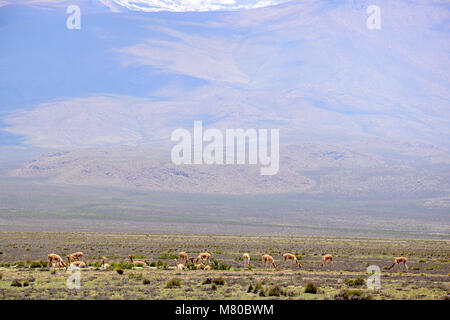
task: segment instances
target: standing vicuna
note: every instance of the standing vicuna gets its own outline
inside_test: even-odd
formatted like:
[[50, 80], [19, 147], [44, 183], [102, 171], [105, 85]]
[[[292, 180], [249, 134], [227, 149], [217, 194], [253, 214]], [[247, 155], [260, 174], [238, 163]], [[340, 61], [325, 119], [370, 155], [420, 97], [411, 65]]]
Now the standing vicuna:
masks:
[[278, 271], [278, 268], [274, 261], [274, 258], [271, 256], [266, 254], [262, 256], [262, 258], [263, 266], [266, 267], [268, 265], [272, 265], [273, 268]]
[[128, 257], [133, 265], [135, 266], [139, 266], [143, 267], [147, 266], [147, 263], [144, 261], [138, 260], [134, 260], [132, 256], [133, 255], [128, 255]]
[[48, 266], [49, 268], [53, 266], [54, 263], [56, 267], [67, 267], [67, 266], [63, 260], [59, 255], [55, 254], [51, 253], [53, 254], [48, 254]]
[[105, 264], [106, 257], [103, 256], [102, 259], [102, 269], [109, 269], [110, 267], [110, 265], [106, 263]]
[[189, 262], [189, 258], [187, 253], [185, 252], [179, 252], [179, 258], [182, 263], [184, 261], [187, 265]]
[[285, 253], [284, 255], [283, 253], [283, 259], [285, 264], [287, 260], [289, 260], [293, 263], [294, 263], [300, 268], [301, 268], [301, 264], [298, 261], [297, 257], [293, 254], [289, 253]]
[[400, 263], [404, 263], [403, 264], [407, 272], [408, 268], [407, 263], [407, 258], [405, 257], [398, 257], [394, 259], [394, 263], [390, 266], [388, 268], [389, 270], [393, 268], [396, 264], [399, 272], [400, 270]]
[[250, 267], [250, 257], [248, 253], [244, 253], [242, 257], [244, 262], [244, 268], [246, 268]]
[[321, 262], [321, 266], [324, 267], [327, 261], [330, 261], [332, 266], [333, 264], [333, 256], [331, 254], [327, 254], [323, 256]]

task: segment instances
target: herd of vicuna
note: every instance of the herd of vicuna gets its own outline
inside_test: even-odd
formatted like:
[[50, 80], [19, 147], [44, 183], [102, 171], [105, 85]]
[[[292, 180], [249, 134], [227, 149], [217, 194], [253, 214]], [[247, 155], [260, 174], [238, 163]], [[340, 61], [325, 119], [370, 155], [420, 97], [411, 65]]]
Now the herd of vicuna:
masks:
[[[64, 267], [73, 266], [81, 268], [87, 267], [86, 263], [82, 261], [83, 256], [83, 252], [76, 252], [66, 256], [67, 264], [64, 261], [59, 255], [53, 253], [48, 255], [48, 267]], [[209, 265], [211, 254], [207, 252], [200, 253], [196, 259], [189, 257], [186, 252], [179, 252], [179, 256], [180, 262], [187, 264], [192, 263], [197, 269], [208, 270], [212, 269]], [[273, 268], [278, 271], [278, 268], [273, 257], [265, 253], [262, 257], [262, 262], [264, 269], [268, 266]], [[399, 271], [402, 263], [404, 267], [408, 271], [407, 261], [407, 257], [398, 257], [394, 259], [393, 264], [386, 268], [391, 269], [396, 265]], [[301, 268], [301, 265], [295, 255], [290, 253], [283, 254], [283, 263], [285, 263], [289, 261]], [[134, 266], [146, 267], [148, 266], [146, 262], [141, 260], [135, 260], [132, 255], [128, 255], [128, 257]], [[325, 254], [321, 260], [321, 265], [323, 268], [328, 261], [333, 265], [333, 256], [330, 254]], [[250, 268], [250, 256], [248, 253], [244, 253], [242, 257], [244, 264], [244, 268]], [[186, 268], [184, 264], [178, 263], [178, 259], [174, 259], [175, 266], [177, 270], [183, 270]], [[104, 269], [109, 269], [110, 265], [105, 263], [106, 258], [102, 256], [102, 263], [101, 267]]]

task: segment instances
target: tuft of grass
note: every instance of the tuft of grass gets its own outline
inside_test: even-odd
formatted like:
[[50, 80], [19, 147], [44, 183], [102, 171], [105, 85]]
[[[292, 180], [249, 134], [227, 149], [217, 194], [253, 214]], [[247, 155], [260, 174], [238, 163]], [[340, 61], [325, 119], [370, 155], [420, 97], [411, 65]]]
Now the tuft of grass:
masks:
[[166, 287], [169, 288], [180, 287], [181, 285], [181, 281], [177, 279], [173, 279], [169, 280], [166, 284]]
[[349, 289], [344, 289], [346, 290], [342, 290], [337, 294], [335, 295], [335, 299], [338, 300], [370, 300], [371, 298], [372, 297], [366, 294], [361, 290]]
[[212, 283], [216, 284], [217, 285], [225, 285], [225, 280], [221, 277], [216, 278], [212, 279]]
[[162, 253], [158, 258], [159, 259], [174, 259], [178, 258], [178, 255], [177, 254], [165, 252], [166, 253]]
[[29, 268], [40, 268], [47, 267], [47, 262], [46, 262], [42, 260], [38, 261], [32, 261], [29, 266]]
[[12, 280], [11, 286], [14, 287], [22, 287], [22, 283], [20, 281], [16, 280], [14, 280], [13, 282]]
[[202, 280], [202, 285], [212, 284], [210, 283], [212, 283], [212, 279], [210, 278], [205, 279], [203, 282]]
[[276, 285], [272, 287], [268, 290], [268, 296], [277, 296], [286, 295], [285, 291], [277, 285]]
[[116, 267], [114, 270], [120, 275], [122, 275], [124, 273], [124, 269], [123, 269], [120, 267]]
[[143, 279], [143, 284], [145, 285], [149, 285], [150, 284], [150, 280], [148, 279]]
[[23, 283], [23, 287], [28, 287], [29, 286], [29, 282], [28, 281], [24, 281]]
[[354, 279], [348, 278], [344, 279], [344, 283], [348, 286], [361, 286], [365, 284], [365, 280], [363, 278], [359, 277]]
[[253, 290], [254, 293], [256, 293], [261, 290], [263, 290], [263, 287], [261, 281], [258, 281], [255, 286]]
[[211, 287], [211, 290], [216, 291], [218, 287], [217, 286], [214, 282]]
[[304, 292], [307, 293], [313, 294], [317, 294], [317, 288], [316, 284], [312, 282], [308, 282], [305, 287], [305, 288]]
[[133, 279], [140, 280], [142, 279], [142, 273], [137, 274], [133, 273], [130, 273], [128, 276], [129, 279]]
[[57, 273], [56, 269], [52, 269], [51, 271], [50, 269], [50, 274], [52, 274], [52, 275]]

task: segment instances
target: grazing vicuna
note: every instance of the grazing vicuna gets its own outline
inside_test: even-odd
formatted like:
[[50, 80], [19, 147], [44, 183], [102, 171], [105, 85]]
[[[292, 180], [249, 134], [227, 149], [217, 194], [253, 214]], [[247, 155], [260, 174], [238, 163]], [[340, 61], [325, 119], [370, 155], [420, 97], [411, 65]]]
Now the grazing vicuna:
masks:
[[74, 252], [76, 253], [72, 253], [70, 256], [71, 260], [80, 260], [83, 256], [84, 255], [83, 252]]
[[53, 254], [48, 254], [48, 266], [49, 268], [55, 265], [57, 267], [67, 267], [67, 266], [63, 260], [59, 255], [55, 254], [51, 253]]
[[132, 256], [133, 255], [128, 255], [128, 257], [133, 265], [138, 266], [144, 267], [148, 265], [147, 264], [145, 261], [138, 260], [134, 260]]
[[329, 261], [331, 262], [331, 265], [333, 265], [333, 256], [331, 254], [327, 254], [323, 256], [321, 262], [321, 266], [324, 267], [326, 262]]
[[248, 268], [250, 265], [250, 257], [248, 253], [244, 253], [242, 257], [244, 262], [244, 268]]
[[71, 258], [71, 256], [67, 255], [69, 256], [66, 256], [66, 258], [68, 262], [68, 266], [75, 266], [81, 268], [85, 268], [87, 267], [85, 262], [81, 261], [73, 261], [72, 263]]
[[207, 252], [202, 252], [204, 253], [200, 253], [195, 261], [197, 264], [201, 259], [202, 263], [206, 261], [206, 264], [210, 265], [209, 264], [210, 259], [211, 255], [211, 254]]
[[393, 268], [396, 264], [397, 266], [398, 271], [400, 271], [400, 263], [404, 263], [403, 264], [407, 272], [408, 268], [407, 263], [407, 258], [405, 257], [398, 257], [394, 259], [394, 263], [392, 265], [388, 267], [389, 270]]
[[300, 268], [301, 268], [301, 264], [298, 261], [297, 257], [294, 255], [290, 253], [286, 253], [284, 254], [283, 255], [283, 259], [285, 264], [287, 260], [289, 260], [293, 263], [294, 263]]
[[278, 271], [278, 268], [274, 261], [274, 258], [271, 256], [266, 254], [262, 256], [262, 258], [263, 266], [266, 267], [268, 265], [272, 265], [273, 268]]

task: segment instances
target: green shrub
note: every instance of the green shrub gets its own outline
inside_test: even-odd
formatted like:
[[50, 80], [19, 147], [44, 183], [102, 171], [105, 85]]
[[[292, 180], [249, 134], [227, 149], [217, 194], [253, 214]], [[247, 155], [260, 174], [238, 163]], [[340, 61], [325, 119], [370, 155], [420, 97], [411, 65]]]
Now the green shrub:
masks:
[[166, 253], [162, 253], [158, 258], [159, 259], [177, 259], [178, 257], [178, 255], [177, 254], [165, 252]]
[[304, 293], [305, 291], [305, 293], [316, 294], [317, 292], [317, 286], [312, 282], [308, 282], [305, 287]]
[[186, 269], [191, 270], [198, 270], [198, 268], [194, 265], [196, 264], [190, 263], [189, 263], [185, 265]]
[[156, 263], [156, 267], [159, 269], [164, 270], [168, 270], [169, 268], [168, 264], [160, 260]]
[[45, 267], [47, 266], [47, 262], [45, 262], [41, 260], [42, 261], [32, 261], [29, 266], [31, 268], [40, 268]]
[[221, 277], [217, 278], [212, 279], [212, 282], [217, 285], [223, 285], [225, 284], [225, 280]]
[[167, 289], [168, 288], [179, 287], [181, 286], [181, 282], [179, 280], [175, 279], [173, 279], [169, 280], [166, 284]]
[[359, 277], [354, 279], [346, 278], [344, 281], [344, 283], [348, 286], [361, 286], [365, 284], [365, 280], [363, 278]]
[[361, 290], [356, 290], [344, 289], [346, 290], [341, 290], [337, 295], [336, 293], [335, 298], [338, 300], [367, 300], [371, 299], [371, 297], [367, 295]]
[[142, 279], [142, 273], [134, 274], [136, 273], [130, 273], [128, 276], [129, 279], [133, 279], [140, 280]]
[[253, 292], [256, 293], [261, 290], [263, 290], [263, 287], [261, 281], [258, 281], [255, 286]]
[[14, 280], [11, 284], [11, 286], [16, 287], [22, 287], [22, 283], [17, 280]]
[[268, 292], [268, 296], [276, 296], [285, 295], [285, 293], [283, 289], [281, 289], [278, 285], [274, 285], [276, 286], [271, 287]]
[[21, 261], [18, 261], [14, 262], [14, 265], [18, 267], [25, 267], [26, 263], [27, 262]]
[[116, 267], [114, 270], [120, 275], [122, 275], [124, 273], [124, 269], [123, 269], [120, 267]]

